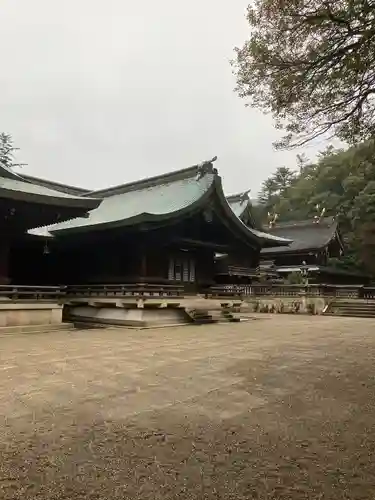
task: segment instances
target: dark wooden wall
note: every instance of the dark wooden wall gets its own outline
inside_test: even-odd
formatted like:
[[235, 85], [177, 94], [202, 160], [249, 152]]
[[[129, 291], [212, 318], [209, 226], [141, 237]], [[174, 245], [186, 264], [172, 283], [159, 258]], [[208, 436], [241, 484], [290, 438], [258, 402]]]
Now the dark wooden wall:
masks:
[[[190, 257], [195, 263], [194, 283], [187, 283], [192, 286], [203, 287], [214, 283], [215, 270], [214, 263], [214, 248], [224, 246], [235, 249], [236, 254], [230, 253], [231, 262], [244, 266], [256, 267], [260, 252], [244, 246], [243, 242], [235, 238], [228, 228], [221, 226], [219, 220], [207, 223], [201, 214], [197, 214], [188, 219], [177, 221], [174, 225], [159, 227], [139, 227], [112, 229], [107, 231], [80, 233], [61, 235], [48, 241], [48, 253], [43, 252], [45, 239], [24, 237], [12, 249], [11, 270], [13, 283], [62, 285], [148, 282], [153, 283], [167, 283], [169, 279], [169, 271], [170, 259]], [[173, 283], [187, 285], [186, 281], [173, 280]]]
[[8, 284], [10, 281], [10, 271], [9, 267], [10, 253], [10, 249], [9, 240], [2, 238], [0, 244], [0, 284]]

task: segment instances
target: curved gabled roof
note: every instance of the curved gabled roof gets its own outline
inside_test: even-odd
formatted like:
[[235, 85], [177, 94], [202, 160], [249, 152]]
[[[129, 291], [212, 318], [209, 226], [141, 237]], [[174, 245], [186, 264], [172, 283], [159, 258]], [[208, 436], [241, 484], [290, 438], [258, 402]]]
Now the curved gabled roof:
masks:
[[91, 191], [88, 195], [103, 199], [101, 205], [90, 213], [87, 218], [79, 218], [51, 226], [48, 231], [53, 234], [64, 234], [70, 232], [80, 232], [94, 230], [99, 230], [123, 226], [128, 226], [144, 222], [158, 221], [180, 217], [206, 204], [209, 197], [214, 193], [222, 208], [226, 218], [230, 220], [232, 226], [236, 231], [240, 231], [243, 237], [250, 238], [260, 246], [284, 244], [290, 244], [287, 240], [266, 234], [246, 226], [233, 211], [228, 203], [223, 192], [221, 180], [211, 160], [198, 165], [166, 174], [98, 191]]
[[269, 254], [291, 252], [289, 253], [321, 249], [327, 246], [330, 242], [336, 236], [338, 228], [337, 221], [332, 217], [326, 217], [319, 220], [310, 220], [283, 222], [277, 223], [274, 227], [268, 230], [274, 235], [294, 240], [288, 248], [268, 248], [262, 250], [262, 254]]
[[90, 192], [90, 196], [101, 198], [102, 202], [98, 208], [90, 212], [89, 217], [85, 218], [77, 218], [73, 220], [52, 226], [49, 230], [53, 233], [80, 231], [130, 225], [142, 222], [171, 218], [180, 215], [200, 201], [213, 187], [216, 175], [216, 171], [210, 162], [167, 174], [130, 183], [103, 190]]

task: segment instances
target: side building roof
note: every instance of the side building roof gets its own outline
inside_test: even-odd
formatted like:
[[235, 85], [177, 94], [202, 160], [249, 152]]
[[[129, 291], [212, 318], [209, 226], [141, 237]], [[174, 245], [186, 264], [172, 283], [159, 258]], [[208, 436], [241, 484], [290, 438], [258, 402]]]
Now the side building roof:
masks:
[[255, 228], [256, 224], [252, 212], [252, 203], [249, 197], [250, 190], [244, 192], [227, 196], [227, 200], [230, 206], [233, 211], [244, 223], [250, 227]]
[[35, 184], [4, 166], [0, 165], [0, 198], [42, 204], [57, 206], [62, 207], [78, 208], [86, 210], [90, 210], [98, 207], [102, 200], [89, 197], [76, 196]]
[[11, 170], [3, 165], [0, 165], [0, 195], [1, 209], [3, 214], [7, 219], [7, 223], [11, 225], [16, 231], [24, 232], [36, 228], [41, 227], [80, 216], [87, 216], [87, 212], [98, 207], [102, 200], [89, 197], [84, 197], [69, 194], [36, 184]]
[[87, 218], [79, 218], [51, 226], [48, 230], [53, 235], [58, 235], [134, 225], [145, 222], [156, 222], [183, 216], [206, 205], [211, 196], [215, 193], [226, 217], [230, 219], [235, 228], [244, 235], [253, 239], [261, 246], [273, 245], [285, 245], [291, 243], [285, 239], [256, 230], [246, 226], [231, 208], [227, 201], [223, 192], [221, 179], [213, 165], [214, 159], [188, 168], [106, 189], [91, 192], [84, 196], [89, 196], [102, 199], [100, 206], [91, 212]]
[[264, 240], [264, 246], [265, 248], [274, 246], [273, 242], [277, 243], [277, 246], [281, 246], [284, 248], [291, 244], [291, 239], [272, 234], [266, 230], [262, 231], [256, 228], [256, 223], [252, 214], [252, 202], [249, 196], [250, 190], [241, 193], [227, 196], [227, 201], [232, 210], [239, 219], [251, 229], [254, 234], [259, 234]]
[[284, 248], [276, 247], [266, 248], [262, 249], [262, 255], [286, 253], [295, 253], [319, 250], [327, 246], [334, 238], [338, 237], [338, 225], [336, 220], [332, 217], [326, 217], [319, 220], [312, 220], [294, 221], [278, 223], [272, 228], [267, 229], [273, 235], [292, 240], [290, 246]]
[[81, 196], [85, 195], [91, 191], [88, 189], [69, 185], [29, 175], [23, 175], [22, 176], [24, 180], [33, 184], [50, 189], [64, 193], [68, 195], [77, 196]]

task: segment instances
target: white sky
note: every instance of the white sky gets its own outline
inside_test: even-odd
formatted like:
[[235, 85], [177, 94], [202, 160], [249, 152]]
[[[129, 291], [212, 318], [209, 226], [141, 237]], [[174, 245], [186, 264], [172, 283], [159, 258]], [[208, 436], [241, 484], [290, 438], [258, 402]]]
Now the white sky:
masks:
[[[18, 159], [28, 164], [23, 171], [29, 174], [90, 188], [100, 188], [189, 166], [218, 155], [217, 165], [228, 194], [251, 188], [254, 195], [265, 178], [280, 165], [294, 166], [296, 152], [275, 152], [271, 144], [276, 137], [272, 119], [244, 106], [244, 102], [233, 92], [235, 83], [229, 62], [235, 45], [241, 45], [248, 35], [245, 11], [248, 0], [189, 0], [145, 0], [141, 2], [125, 0], [2, 0], [0, 4], [0, 40], [2, 69], [0, 73], [0, 131], [11, 133], [21, 150]], [[316, 144], [305, 152], [311, 157], [324, 145]]]

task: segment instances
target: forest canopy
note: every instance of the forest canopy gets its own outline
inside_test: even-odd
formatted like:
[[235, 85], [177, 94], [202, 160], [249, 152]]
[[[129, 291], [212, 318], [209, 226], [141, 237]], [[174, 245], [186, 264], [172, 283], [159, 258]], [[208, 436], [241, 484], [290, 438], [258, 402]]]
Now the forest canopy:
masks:
[[310, 162], [305, 159], [299, 161], [298, 169], [294, 170], [284, 167], [280, 168], [263, 183], [259, 198], [259, 204], [256, 209], [256, 215], [265, 223], [268, 212], [279, 214], [279, 220], [299, 220], [311, 218], [317, 214], [317, 206], [326, 209], [326, 214], [337, 217], [346, 249], [344, 256], [338, 261], [332, 261], [331, 264], [348, 269], [358, 269], [375, 275], [375, 140], [369, 140], [357, 146], [340, 150], [329, 148], [319, 155], [316, 162]]

